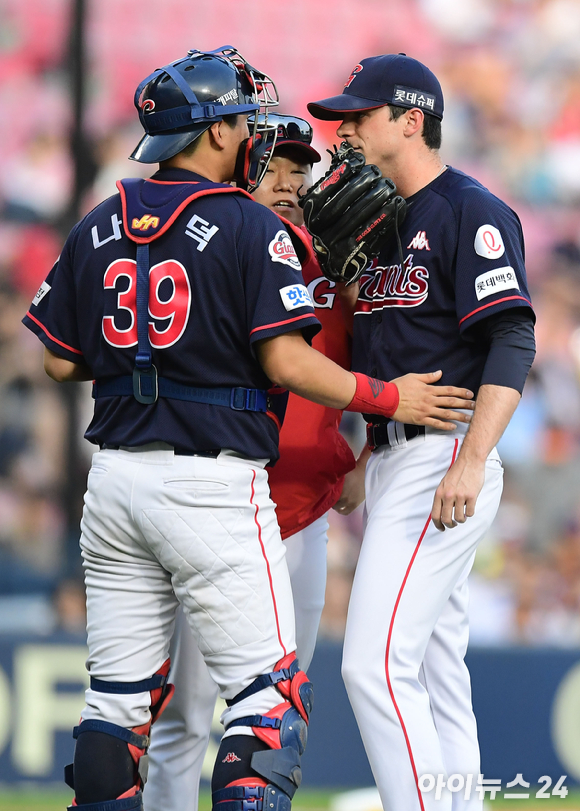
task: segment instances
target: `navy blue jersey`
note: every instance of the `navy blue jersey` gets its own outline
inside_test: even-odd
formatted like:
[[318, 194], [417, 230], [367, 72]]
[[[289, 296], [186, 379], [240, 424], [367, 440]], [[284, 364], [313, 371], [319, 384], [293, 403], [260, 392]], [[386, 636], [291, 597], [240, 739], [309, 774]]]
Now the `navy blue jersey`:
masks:
[[[61, 255], [34, 300], [23, 321], [51, 351], [73, 362], [85, 361], [96, 379], [132, 374], [137, 348], [136, 299], [136, 244], [124, 233], [123, 213], [129, 230], [144, 237], [159, 225], [159, 214], [171, 224], [150, 245], [149, 308], [149, 338], [159, 375], [182, 385], [202, 387], [241, 387], [267, 389], [271, 385], [255, 357], [255, 341], [300, 328], [308, 340], [320, 329], [301, 275], [301, 267], [286, 229], [277, 216], [245, 195], [184, 170], [162, 170], [140, 186], [138, 216], [131, 216], [126, 197], [118, 194], [103, 202], [72, 229]], [[162, 398], [152, 405], [142, 405], [129, 395], [97, 398], [94, 416], [85, 437], [96, 444], [135, 446], [162, 440], [183, 451], [229, 448], [252, 458], [277, 458], [278, 428], [272, 415]], [[205, 195], [182, 205], [170, 201], [184, 198], [202, 188]], [[168, 221], [167, 206], [175, 210]]]
[[407, 217], [400, 229], [404, 263], [402, 268], [396, 238], [391, 239], [361, 277], [360, 292], [354, 319], [353, 369], [388, 381], [410, 372], [424, 373], [443, 369], [441, 384], [466, 387], [477, 393], [487, 355], [487, 347], [476, 341], [469, 328], [492, 313], [517, 306], [532, 309], [525, 275], [523, 235], [520, 222], [515, 212], [474, 179], [450, 167], [427, 186], [408, 199]]

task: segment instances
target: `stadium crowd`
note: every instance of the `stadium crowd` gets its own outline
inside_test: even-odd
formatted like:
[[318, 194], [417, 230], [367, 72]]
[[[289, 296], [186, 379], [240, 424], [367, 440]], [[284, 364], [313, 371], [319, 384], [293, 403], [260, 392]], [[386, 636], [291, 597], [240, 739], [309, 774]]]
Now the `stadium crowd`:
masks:
[[[151, 23], [150, 0], [103, 0], [88, 7], [88, 99], [85, 121], [90, 147], [86, 157], [92, 183], [82, 202], [83, 213], [115, 191], [115, 178], [145, 173], [125, 159], [138, 139], [131, 102], [138, 78], [192, 45], [210, 48], [222, 45], [219, 20], [226, 11], [232, 24], [227, 36], [252, 61], [265, 65], [279, 84], [283, 111], [305, 116], [306, 100], [329, 95], [362, 55], [403, 51], [431, 65], [441, 78], [446, 99], [442, 154], [446, 161], [478, 178], [519, 212], [526, 237], [528, 270], [537, 316], [537, 358], [518, 411], [499, 448], [505, 464], [505, 491], [498, 518], [478, 554], [471, 582], [473, 644], [580, 644], [580, 0], [393, 0], [387, 4], [364, 0], [356, 4], [295, 0], [293, 22], [302, 37], [284, 39], [274, 49], [271, 37], [254, 37], [239, 15], [239, 4], [218, 0], [188, 28], [189, 3], [185, 0], [167, 2], [173, 12]], [[59, 252], [74, 181], [69, 146], [71, 118], [66, 56], [70, 9], [68, 0], [2, 0], [0, 103], [2, 107], [0, 169], [0, 624], [2, 631], [83, 629], [79, 562], [69, 553], [76, 540], [66, 536], [67, 476], [79, 474], [66, 469], [67, 408], [61, 393], [43, 372], [38, 341], [19, 324], [28, 304]], [[361, 538], [362, 510], [346, 518], [331, 514], [327, 600], [320, 633], [338, 640], [342, 636], [349, 592]], [[356, 14], [374, 21], [347, 46], [335, 48]], [[362, 441], [361, 423], [347, 415], [343, 431], [358, 452]], [[332, 125], [316, 124], [315, 145], [322, 150], [335, 141]], [[88, 468], [92, 447], [75, 431], [83, 466]], [[79, 397], [83, 415], [91, 411], [90, 386], [82, 384]], [[270, 23], [276, 26], [278, 10], [271, 8]]]

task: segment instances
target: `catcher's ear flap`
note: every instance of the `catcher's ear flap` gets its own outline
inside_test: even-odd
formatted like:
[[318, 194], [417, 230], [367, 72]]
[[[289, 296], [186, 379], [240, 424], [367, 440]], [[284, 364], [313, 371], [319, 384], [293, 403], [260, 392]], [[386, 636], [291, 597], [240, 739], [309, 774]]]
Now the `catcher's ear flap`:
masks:
[[235, 170], [235, 179], [237, 186], [251, 193], [259, 186], [266, 172], [270, 157], [270, 152], [276, 140], [276, 130], [264, 132], [258, 132], [255, 136], [243, 141], [239, 148]]
[[241, 142], [238, 152], [235, 169], [235, 181], [237, 186], [245, 190], [247, 189], [250, 164], [250, 158], [252, 146], [251, 137]]

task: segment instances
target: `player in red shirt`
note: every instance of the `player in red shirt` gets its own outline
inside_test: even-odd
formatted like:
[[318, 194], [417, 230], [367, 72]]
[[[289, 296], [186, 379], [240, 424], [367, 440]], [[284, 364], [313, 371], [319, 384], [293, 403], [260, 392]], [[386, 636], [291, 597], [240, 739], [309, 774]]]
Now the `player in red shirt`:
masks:
[[[280, 460], [269, 471], [270, 487], [286, 549], [295, 607], [297, 652], [302, 670], [306, 670], [311, 662], [324, 601], [326, 577], [327, 512], [334, 504], [341, 515], [351, 512], [364, 499], [364, 469], [369, 451], [365, 450], [357, 463], [348, 444], [338, 429], [342, 412], [312, 402], [290, 393], [280, 439]], [[173, 644], [171, 678], [176, 687], [174, 698], [155, 726], [149, 751], [150, 769], [144, 796], [145, 811], [196, 811], [202, 764], [209, 739], [217, 691], [200, 654], [183, 614], [179, 612]], [[301, 118], [269, 115], [279, 120], [277, 143], [266, 176], [252, 196], [292, 225], [305, 231], [299, 197], [312, 183], [312, 164], [321, 160], [319, 153], [311, 146], [312, 128]], [[351, 342], [340, 298], [349, 295], [323, 276], [317, 261], [313, 255], [303, 267], [303, 277], [323, 329], [312, 341], [312, 346], [346, 369], [350, 368]]]

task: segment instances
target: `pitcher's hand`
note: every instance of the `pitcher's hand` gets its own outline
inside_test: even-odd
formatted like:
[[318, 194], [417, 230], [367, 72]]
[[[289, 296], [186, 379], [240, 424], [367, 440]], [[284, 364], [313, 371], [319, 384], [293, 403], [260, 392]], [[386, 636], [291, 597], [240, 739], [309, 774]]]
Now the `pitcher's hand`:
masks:
[[485, 475], [485, 462], [477, 463], [472, 462], [468, 463], [460, 456], [450, 468], [442, 480], [435, 494], [431, 516], [435, 527], [439, 530], [451, 529], [474, 515], [476, 502], [484, 483]]

